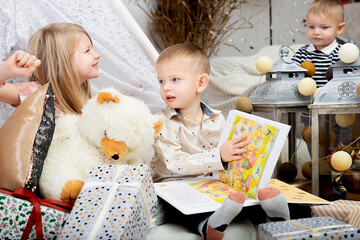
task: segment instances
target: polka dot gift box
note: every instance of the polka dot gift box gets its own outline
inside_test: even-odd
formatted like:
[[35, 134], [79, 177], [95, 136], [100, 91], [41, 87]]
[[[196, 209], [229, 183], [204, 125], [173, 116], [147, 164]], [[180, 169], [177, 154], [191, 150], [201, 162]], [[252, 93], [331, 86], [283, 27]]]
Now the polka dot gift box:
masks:
[[311, 218], [307, 218], [285, 221], [265, 223], [258, 226], [259, 234], [259, 239], [264, 240], [272, 239], [275, 240], [344, 240], [360, 240], [360, 230], [353, 226], [330, 217], [313, 217]]
[[59, 239], [144, 239], [148, 229], [155, 220], [152, 216], [151, 212], [157, 201], [150, 172], [147, 165], [111, 165], [107, 166], [96, 166], [91, 170], [69, 217], [64, 227]]

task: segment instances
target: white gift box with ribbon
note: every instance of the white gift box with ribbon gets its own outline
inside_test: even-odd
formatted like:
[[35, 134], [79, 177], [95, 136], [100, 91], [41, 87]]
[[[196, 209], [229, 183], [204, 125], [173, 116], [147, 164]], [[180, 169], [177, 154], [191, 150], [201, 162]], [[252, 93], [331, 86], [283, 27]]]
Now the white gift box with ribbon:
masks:
[[152, 217], [151, 210], [157, 203], [157, 197], [154, 189], [150, 171], [147, 165], [108, 165], [104, 166], [96, 166], [91, 170], [87, 179], [78, 197], [61, 234], [60, 239], [145, 239], [147, 231], [151, 225], [156, 220]]

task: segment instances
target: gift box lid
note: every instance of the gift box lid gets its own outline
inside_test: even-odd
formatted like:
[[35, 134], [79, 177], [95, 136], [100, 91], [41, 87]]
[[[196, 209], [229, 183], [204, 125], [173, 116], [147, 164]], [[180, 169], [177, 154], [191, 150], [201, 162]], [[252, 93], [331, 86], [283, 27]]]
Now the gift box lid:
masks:
[[314, 217], [310, 218], [305, 218], [293, 220], [260, 224], [259, 227], [259, 231], [260, 239], [303, 239], [301, 237], [306, 237], [312, 239], [317, 236], [326, 239], [332, 239], [330, 234], [334, 234], [335, 239], [339, 239], [337, 238], [343, 234], [344, 238], [353, 239], [360, 236], [360, 230], [351, 225], [330, 217]]

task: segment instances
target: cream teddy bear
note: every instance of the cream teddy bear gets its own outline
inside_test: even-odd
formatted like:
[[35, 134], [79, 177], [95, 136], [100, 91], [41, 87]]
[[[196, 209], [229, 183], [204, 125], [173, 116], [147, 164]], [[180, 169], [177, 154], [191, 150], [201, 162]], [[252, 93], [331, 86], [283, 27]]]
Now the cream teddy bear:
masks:
[[82, 115], [66, 114], [60, 117], [56, 121], [55, 132], [45, 161], [39, 185], [41, 194], [45, 197], [66, 202], [75, 202], [75, 201], [92, 166], [97, 165], [126, 164], [134, 164], [143, 163], [142, 155], [153, 143], [155, 134], [162, 129], [162, 120], [153, 115], [145, 103], [135, 98], [123, 95], [114, 89], [109, 88], [102, 91], [95, 97], [89, 100], [84, 106], [82, 110]]

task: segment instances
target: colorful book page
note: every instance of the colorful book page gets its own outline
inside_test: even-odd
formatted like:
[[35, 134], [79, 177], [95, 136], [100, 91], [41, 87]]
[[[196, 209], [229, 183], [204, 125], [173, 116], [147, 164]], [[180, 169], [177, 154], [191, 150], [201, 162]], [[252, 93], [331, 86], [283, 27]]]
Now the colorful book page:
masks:
[[279, 129], [273, 126], [259, 123], [259, 122], [240, 116], [236, 116], [227, 140], [230, 140], [241, 135], [246, 135], [250, 143], [247, 147], [248, 151], [243, 156], [242, 160], [229, 162], [225, 171], [219, 171], [219, 180], [227, 184], [236, 190], [245, 192], [248, 198], [256, 199], [260, 181], [269, 155], [273, 148]]
[[[271, 179], [268, 187], [273, 187], [279, 189], [284, 195], [288, 203], [292, 203], [321, 204], [329, 204], [330, 202], [293, 186], [276, 179]], [[215, 201], [221, 203], [224, 201], [228, 194], [238, 191], [230, 187], [224, 183], [217, 180], [205, 180], [207, 181], [202, 181], [191, 183], [187, 183], [192, 187], [203, 194]], [[252, 199], [250, 196], [246, 199]]]
[[198, 191], [215, 201], [221, 203], [224, 201], [228, 194], [232, 193], [237, 191], [226, 184], [217, 180], [206, 180], [208, 181], [203, 181], [191, 183], [189, 183], [189, 185]]
[[269, 187], [273, 187], [279, 189], [284, 195], [288, 203], [297, 203], [318, 204], [330, 204], [330, 202], [300, 189], [276, 179], [271, 179], [269, 185]]

